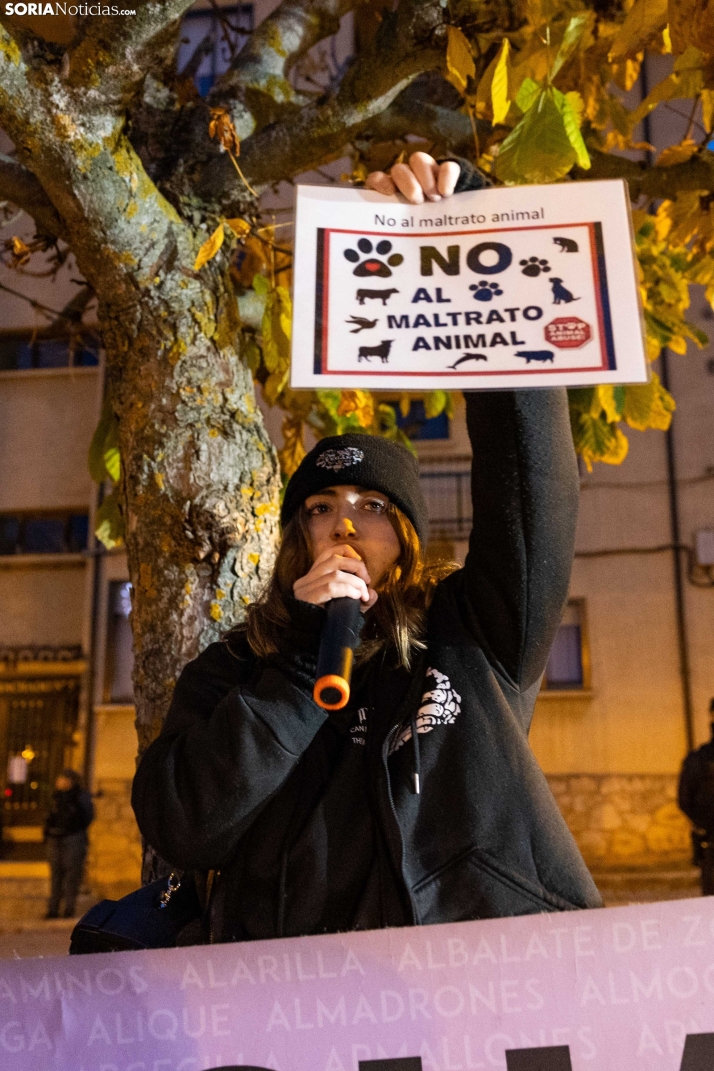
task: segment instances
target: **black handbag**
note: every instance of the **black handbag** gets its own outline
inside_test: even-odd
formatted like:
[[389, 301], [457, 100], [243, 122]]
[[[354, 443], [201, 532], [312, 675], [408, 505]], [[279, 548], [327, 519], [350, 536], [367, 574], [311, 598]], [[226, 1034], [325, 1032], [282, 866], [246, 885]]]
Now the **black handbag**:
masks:
[[190, 926], [192, 939], [185, 943], [201, 943], [201, 923], [204, 913], [192, 872], [187, 872], [180, 877], [175, 873], [151, 883], [116, 901], [105, 899], [94, 906], [82, 917], [72, 931], [69, 955], [170, 947], [176, 946], [180, 934]]

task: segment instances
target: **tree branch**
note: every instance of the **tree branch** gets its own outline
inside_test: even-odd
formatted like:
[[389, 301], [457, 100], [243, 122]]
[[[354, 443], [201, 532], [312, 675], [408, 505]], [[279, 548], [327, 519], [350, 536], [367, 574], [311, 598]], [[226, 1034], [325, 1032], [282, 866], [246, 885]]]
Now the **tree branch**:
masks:
[[[305, 106], [298, 112], [259, 131], [243, 143], [240, 163], [249, 182], [258, 185], [290, 178], [327, 160], [339, 157], [350, 140], [390, 105], [419, 74], [442, 67], [444, 60], [445, 26], [442, 0], [402, 0], [395, 13], [386, 13], [372, 47], [362, 52], [346, 74], [336, 94]], [[245, 197], [228, 160], [221, 159], [203, 171], [201, 186], [205, 196], [218, 202], [228, 215]]]
[[0, 25], [0, 123], [15, 144], [18, 158], [36, 177], [61, 218], [79, 268], [102, 301], [124, 302], [126, 308], [138, 306], [157, 284], [157, 257], [165, 248], [171, 264], [187, 265], [193, 262], [196, 242], [192, 229], [186, 225], [150, 179], [124, 131], [124, 116], [82, 107], [84, 97], [66, 92], [59, 70], [46, 65], [38, 78], [27, 66], [15, 42]]
[[[410, 86], [386, 109], [374, 118], [362, 132], [361, 136], [372, 138], [377, 141], [389, 141], [401, 138], [406, 134], [415, 134], [433, 143], [433, 151], [438, 154], [449, 152], [464, 156], [472, 156], [475, 148], [473, 130], [469, 117], [461, 111], [433, 104], [415, 92], [416, 86]], [[482, 146], [492, 129], [491, 124], [482, 120], [476, 120], [477, 132]]]
[[38, 179], [30, 170], [6, 155], [0, 153], [0, 198], [11, 202], [32, 217], [40, 233], [56, 238], [67, 238], [64, 225]]
[[355, 6], [357, 0], [284, 0], [277, 9], [256, 28], [226, 73], [220, 79], [209, 95], [209, 104], [214, 107], [225, 107], [229, 112], [240, 138], [247, 138], [257, 129], [275, 120], [286, 104], [298, 105], [305, 101], [288, 80], [289, 73], [299, 59], [320, 41], [337, 32], [342, 17]]
[[122, 20], [112, 16], [86, 16], [82, 23], [80, 33], [69, 54], [69, 68], [65, 80], [68, 89], [85, 94], [85, 107], [93, 108], [97, 106], [106, 113], [124, 105], [133, 90], [144, 78], [148, 72], [164, 65], [173, 59], [181, 18], [194, 0], [145, 0], [136, 5], [136, 15]]
[[579, 179], [601, 179], [624, 178], [628, 183], [632, 200], [636, 201], [642, 196], [652, 199], [674, 199], [679, 192], [714, 191], [714, 152], [703, 150], [684, 162], [666, 167], [649, 166], [646, 162], [633, 161], [614, 154], [595, 151], [591, 153], [592, 167], [589, 171], [576, 170], [573, 176]]

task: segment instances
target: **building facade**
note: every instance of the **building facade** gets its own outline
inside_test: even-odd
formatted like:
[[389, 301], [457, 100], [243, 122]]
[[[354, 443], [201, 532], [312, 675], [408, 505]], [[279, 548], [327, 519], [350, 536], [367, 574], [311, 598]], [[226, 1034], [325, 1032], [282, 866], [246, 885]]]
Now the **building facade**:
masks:
[[[600, 875], [625, 868], [644, 871], [686, 869], [690, 855], [688, 824], [676, 806], [676, 773], [689, 746], [709, 738], [708, 701], [714, 693], [714, 571], [711, 567], [714, 533], [714, 346], [682, 356], [665, 355], [665, 372], [678, 406], [670, 433], [629, 431], [630, 455], [619, 468], [602, 465], [583, 473], [576, 555], [568, 603], [536, 707], [531, 736], [533, 749], [589, 865]], [[102, 407], [103, 379], [99, 350], [89, 342], [73, 349], [68, 339], [44, 330], [25, 302], [0, 294], [0, 652], [0, 776], [5, 860], [0, 861], [0, 883], [7, 903], [14, 902], [3, 881], [32, 874], [44, 881], [42, 827], [56, 773], [68, 764], [84, 772], [96, 799], [97, 818], [92, 828], [88, 875], [95, 895], [118, 896], [139, 884], [141, 844], [128, 801], [137, 751], [131, 685], [130, 588], [125, 555], [101, 551], [91, 536], [98, 492], [87, 472], [87, 450]], [[453, 418], [427, 421], [417, 402], [404, 422], [416, 438], [432, 531], [431, 553], [464, 560], [470, 523], [469, 449], [460, 397]], [[71, 296], [71, 262], [56, 282], [22, 281], [29, 295], [58, 310]], [[235, 7], [236, 24], [247, 29], [275, 4], [261, 0], [254, 11], [248, 4]], [[204, 90], [225, 61], [217, 45], [197, 73]], [[211, 9], [196, 7], [186, 25], [187, 39], [200, 40]], [[692, 317], [714, 336], [712, 312], [698, 293]], [[335, 54], [339, 63], [349, 54], [350, 31], [345, 23]], [[280, 413], [268, 411], [265, 418], [275, 442], [280, 445]], [[660, 145], [679, 139], [679, 132], [663, 127], [650, 135]], [[0, 268], [0, 277], [16, 290], [18, 279]], [[275, 193], [271, 206], [285, 212], [285, 198]]]

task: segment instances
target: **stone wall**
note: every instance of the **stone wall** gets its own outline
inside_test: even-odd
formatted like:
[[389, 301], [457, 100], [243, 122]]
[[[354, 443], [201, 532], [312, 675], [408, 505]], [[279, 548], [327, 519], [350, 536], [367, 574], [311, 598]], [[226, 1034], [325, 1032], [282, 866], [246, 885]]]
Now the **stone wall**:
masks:
[[[548, 781], [561, 811], [589, 867], [597, 871], [633, 868], [663, 870], [688, 866], [691, 860], [690, 825], [676, 804], [676, 777], [672, 775], [576, 775], [549, 775]], [[103, 778], [96, 785], [101, 794], [95, 801], [96, 818], [91, 828], [87, 878], [94, 894], [100, 897], [117, 898], [140, 886], [141, 840], [130, 804], [131, 780], [122, 778]]]
[[140, 881], [142, 852], [140, 836], [130, 803], [131, 789], [131, 780], [122, 778], [104, 778], [97, 781], [97, 796], [95, 800], [95, 820], [90, 829], [90, 843], [87, 868], [87, 880], [98, 898], [116, 899], [139, 887]]
[[677, 805], [677, 778], [673, 775], [550, 775], [548, 781], [561, 811], [578, 844], [588, 866], [597, 870], [608, 868], [652, 868], [683, 867], [691, 862], [690, 824]]

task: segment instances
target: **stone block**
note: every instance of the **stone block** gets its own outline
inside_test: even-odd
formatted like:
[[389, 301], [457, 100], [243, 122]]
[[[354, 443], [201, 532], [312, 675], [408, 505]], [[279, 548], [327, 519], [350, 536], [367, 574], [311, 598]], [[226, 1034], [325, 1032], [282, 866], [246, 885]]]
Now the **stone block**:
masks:
[[586, 831], [576, 838], [579, 847], [586, 861], [591, 860], [596, 860], [600, 862], [607, 856], [608, 846], [608, 839], [602, 832]]
[[616, 808], [609, 802], [601, 805], [593, 810], [590, 823], [590, 828], [594, 830], [601, 830], [605, 832], [609, 832], [618, 829], [622, 826], [622, 819]]
[[649, 814], [635, 814], [631, 813], [624, 816], [624, 822], [627, 829], [634, 831], [640, 834], [645, 834], [651, 823], [651, 818]]
[[646, 854], [647, 848], [645, 837], [631, 830], [619, 829], [613, 833], [610, 844], [610, 852], [616, 861], [626, 861]]
[[646, 834], [647, 845], [650, 851], [661, 855], [688, 856], [691, 850], [689, 831], [670, 825], [652, 825]]
[[654, 822], [661, 825], [679, 829], [688, 832], [690, 826], [687, 818], [679, 808], [676, 803], [670, 802], [657, 808], [653, 816]]

